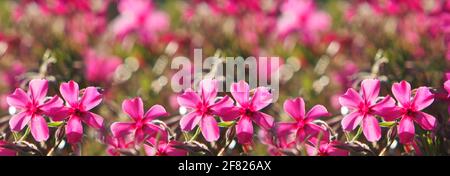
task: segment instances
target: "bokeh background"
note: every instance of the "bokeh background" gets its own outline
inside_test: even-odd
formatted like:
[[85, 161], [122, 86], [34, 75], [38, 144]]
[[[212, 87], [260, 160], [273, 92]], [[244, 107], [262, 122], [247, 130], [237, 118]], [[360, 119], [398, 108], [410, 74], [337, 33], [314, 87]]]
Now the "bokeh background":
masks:
[[[188, 1], [174, 0], [1, 0], [0, 8], [0, 133], [8, 133], [9, 108], [4, 98], [17, 87], [25, 88], [30, 79], [44, 77], [50, 81], [50, 94], [58, 93], [59, 83], [71, 80], [78, 82], [80, 87], [97, 86], [104, 92], [104, 102], [94, 110], [106, 119], [104, 124], [108, 127], [113, 121], [126, 121], [128, 117], [121, 111], [121, 103], [124, 99], [138, 96], [142, 97], [146, 108], [154, 104], [162, 104], [172, 115], [163, 119], [171, 128], [177, 131], [180, 111], [176, 99], [177, 94], [171, 90], [170, 81], [176, 70], [170, 69], [171, 60], [178, 55], [192, 58], [194, 48], [202, 48], [204, 56], [256, 56], [278, 56], [283, 61], [278, 65], [269, 65], [264, 76], [269, 77], [276, 70], [280, 70], [280, 99], [264, 110], [278, 121], [290, 120], [282, 110], [282, 102], [288, 98], [302, 96], [310, 107], [315, 104], [324, 104], [334, 116], [324, 119], [334, 130], [340, 132], [341, 108], [337, 99], [349, 87], [357, 88], [361, 80], [367, 78], [379, 78], [382, 82], [382, 95], [390, 93], [390, 84], [403, 80], [410, 82], [412, 87], [429, 86], [438, 97], [433, 105], [426, 110], [436, 116], [441, 125], [437, 131], [440, 137], [429, 145], [433, 148], [423, 151], [428, 154], [449, 154], [444, 136], [448, 136], [447, 92], [442, 88], [449, 67], [450, 55], [450, 2], [445, 0], [295, 0], [192, 0]], [[86, 130], [82, 151], [83, 155], [105, 155], [106, 146], [97, 137], [99, 132]], [[251, 155], [267, 155], [267, 147], [257, 140]], [[393, 148], [391, 154], [398, 154], [404, 150]], [[384, 145], [382, 140], [378, 145]]]

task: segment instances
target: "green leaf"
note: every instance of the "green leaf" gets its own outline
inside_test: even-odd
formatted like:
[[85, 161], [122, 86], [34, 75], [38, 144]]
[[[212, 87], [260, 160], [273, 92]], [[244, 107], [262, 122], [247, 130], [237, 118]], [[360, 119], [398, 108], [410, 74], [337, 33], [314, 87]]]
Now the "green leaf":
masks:
[[397, 124], [396, 123], [395, 121], [382, 121], [384, 122], [380, 122], [379, 125], [382, 127], [387, 127], [388, 128], [393, 126]]
[[235, 123], [235, 121], [221, 121], [223, 122], [219, 122], [218, 125], [220, 127], [229, 127], [234, 125]]
[[63, 123], [63, 121], [60, 121], [56, 122], [49, 122], [48, 125], [50, 127], [58, 127], [62, 125]]

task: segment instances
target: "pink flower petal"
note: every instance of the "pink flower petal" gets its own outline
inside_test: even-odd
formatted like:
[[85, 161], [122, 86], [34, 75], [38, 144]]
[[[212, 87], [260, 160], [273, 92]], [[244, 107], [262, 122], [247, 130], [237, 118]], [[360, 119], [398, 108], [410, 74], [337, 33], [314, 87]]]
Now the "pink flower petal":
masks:
[[143, 118], [144, 112], [143, 107], [143, 103], [141, 98], [137, 97], [138, 98], [128, 99], [123, 101], [122, 106], [123, 111], [129, 115], [130, 117], [136, 121], [137, 121], [142, 118]]
[[157, 135], [159, 135], [159, 139], [161, 141], [167, 141], [167, 133], [165, 133], [161, 127], [151, 123], [147, 123], [143, 126], [143, 130], [146, 135], [150, 137], [158, 137]]
[[1, 147], [4, 145], [8, 143], [5, 141], [0, 140], [0, 156], [16, 156], [16, 154], [17, 152], [13, 150]]
[[63, 104], [64, 104], [63, 100], [59, 97], [55, 95], [55, 96], [50, 99], [51, 100], [46, 101], [43, 105], [39, 106], [40, 110], [44, 111], [44, 113], [48, 114], [52, 114], [52, 112], [57, 111], [59, 111], [62, 107], [63, 109]]
[[367, 140], [371, 142], [373, 142], [378, 141], [381, 137], [381, 129], [378, 123], [378, 121], [374, 116], [370, 115], [366, 115], [363, 119], [362, 123], [363, 133]]
[[274, 123], [274, 118], [271, 116], [267, 114], [260, 112], [254, 112], [252, 118], [254, 122], [263, 128], [267, 130], [273, 127]]
[[325, 107], [321, 105], [317, 105], [312, 108], [311, 109], [306, 115], [306, 118], [314, 120], [320, 117], [325, 117], [330, 115]]
[[363, 115], [358, 112], [353, 112], [347, 115], [342, 119], [341, 124], [344, 130], [348, 131], [352, 131], [352, 130], [356, 129], [357, 126], [361, 123], [363, 116]]
[[[376, 104], [371, 106], [371, 108], [374, 112], [374, 114], [379, 115], [385, 118], [389, 119], [393, 119], [398, 118], [401, 114], [400, 110], [396, 108], [395, 104], [395, 100], [388, 95], [389, 96], [384, 97], [381, 101], [377, 102]], [[397, 110], [399, 111], [396, 111]]]
[[200, 98], [195, 92], [190, 89], [187, 89], [183, 94], [178, 96], [177, 99], [179, 105], [188, 108], [195, 108], [201, 103], [201, 99]]
[[71, 107], [77, 107], [78, 104], [79, 88], [77, 83], [73, 81], [69, 81], [68, 83], [62, 83], [60, 86], [60, 92], [62, 96], [67, 102]]
[[205, 79], [199, 82], [200, 89], [200, 94], [203, 101], [204, 102], [212, 103], [217, 95], [218, 88], [217, 81], [212, 79]]
[[403, 107], [405, 107], [409, 106], [410, 102], [411, 94], [411, 87], [409, 83], [405, 81], [401, 81], [400, 83], [394, 83], [392, 87], [392, 92], [394, 96], [399, 102]]
[[84, 109], [82, 110], [88, 111], [92, 109], [100, 104], [102, 100], [102, 96], [97, 90], [97, 88], [93, 87], [87, 87], [84, 91], [84, 93], [80, 101], [80, 106]]
[[305, 125], [304, 130], [307, 135], [312, 138], [315, 139], [322, 141], [328, 141], [329, 139], [329, 132], [327, 130], [320, 126], [312, 123], [307, 123], [309, 124]]
[[44, 99], [47, 93], [48, 89], [48, 81], [43, 79], [34, 79], [30, 81], [29, 86], [29, 93], [32, 98], [34, 102], [39, 102], [41, 103]]
[[444, 88], [447, 92], [448, 93], [450, 94], [450, 80], [446, 80], [448, 81], [445, 81], [444, 86]]
[[204, 115], [200, 122], [200, 126], [202, 133], [202, 134], [206, 140], [210, 142], [219, 140], [220, 134], [219, 128], [217, 122], [214, 118], [215, 117], [208, 115]]
[[112, 134], [116, 137], [120, 137], [128, 134], [131, 133], [134, 128], [135, 123], [123, 122], [115, 122], [110, 126]]
[[76, 116], [71, 116], [68, 121], [66, 127], [66, 134], [67, 142], [71, 144], [75, 144], [81, 141], [81, 140], [83, 133], [83, 128], [82, 123], [80, 118]]
[[191, 112], [182, 117], [180, 121], [180, 126], [183, 131], [189, 131], [193, 130], [195, 126], [199, 123], [202, 117], [198, 112], [194, 111], [192, 112]]
[[35, 140], [39, 142], [44, 141], [46, 141], [49, 137], [49, 131], [46, 120], [41, 116], [39, 115], [33, 115], [35, 116], [31, 118], [30, 126], [31, 124], [31, 133]]
[[172, 141], [168, 144], [170, 146], [166, 147], [166, 148], [165, 152], [167, 156], [186, 156], [188, 152], [185, 150], [179, 149], [172, 146], [177, 144], [173, 141]]
[[359, 94], [353, 89], [351, 88], [349, 88], [346, 92], [345, 94], [340, 97], [339, 96], [339, 101], [341, 105], [347, 107], [355, 109], [358, 108], [358, 107], [363, 101]]
[[7, 96], [6, 100], [8, 104], [8, 105], [21, 109], [26, 109], [28, 104], [32, 101], [30, 99], [29, 97], [22, 89], [18, 88], [11, 94], [12, 95]]
[[234, 107], [234, 101], [228, 96], [224, 96], [224, 97], [220, 99], [220, 100], [213, 104], [214, 105], [212, 105], [208, 107], [215, 112], [220, 111], [220, 109], [225, 108]]
[[53, 121], [62, 121], [66, 119], [71, 114], [70, 110], [71, 112], [70, 108], [66, 107], [60, 107], [62, 108], [47, 110], [49, 111], [45, 112], [45, 115], [49, 116]]
[[414, 115], [414, 120], [425, 130], [432, 130], [437, 126], [437, 122], [435, 117], [429, 114], [422, 112], [416, 112]]
[[272, 95], [266, 87], [258, 87], [255, 91], [251, 101], [251, 104], [254, 110], [257, 111], [262, 109], [269, 105], [272, 101]]
[[249, 91], [250, 89], [248, 84], [243, 80], [242, 80], [237, 83], [233, 83], [231, 86], [231, 87], [230, 91], [233, 97], [237, 102], [238, 103], [242, 106], [247, 104], [249, 99]]
[[146, 112], [144, 116], [146, 120], [146, 121], [150, 121], [159, 117], [165, 116], [168, 115], [168, 114], [163, 106], [159, 105], [155, 105], [153, 106]]
[[376, 79], [366, 79], [362, 81], [361, 86], [361, 93], [364, 99], [369, 102], [373, 103], [375, 101], [379, 94], [380, 90], [380, 81]]
[[417, 90], [416, 95], [415, 95], [413, 100], [412, 101], [412, 105], [415, 109], [415, 110], [419, 111], [424, 109], [432, 104], [434, 100], [434, 96], [429, 90], [427, 87], [419, 87]]
[[303, 99], [299, 97], [299, 98], [288, 100], [285, 101], [283, 106], [285, 111], [293, 118], [298, 121], [299, 120], [303, 119], [305, 116], [305, 104]]
[[9, 123], [11, 130], [16, 131], [14, 132], [18, 132], [20, 131], [27, 125], [31, 118], [31, 114], [30, 116], [27, 112], [22, 112], [15, 115], [13, 115], [9, 121]]
[[238, 122], [236, 126], [236, 133], [238, 140], [239, 143], [244, 144], [249, 143], [252, 141], [253, 135], [253, 127], [252, 122], [250, 118], [246, 116], [243, 116]]
[[411, 117], [405, 116], [400, 120], [400, 122], [398, 126], [398, 134], [400, 139], [400, 143], [405, 144], [413, 141], [415, 133], [415, 129], [414, 125], [413, 120]]
[[98, 129], [103, 128], [103, 118], [101, 116], [94, 113], [88, 112], [84, 112], [86, 113], [82, 113], [82, 115], [81, 120], [88, 125], [93, 128]]

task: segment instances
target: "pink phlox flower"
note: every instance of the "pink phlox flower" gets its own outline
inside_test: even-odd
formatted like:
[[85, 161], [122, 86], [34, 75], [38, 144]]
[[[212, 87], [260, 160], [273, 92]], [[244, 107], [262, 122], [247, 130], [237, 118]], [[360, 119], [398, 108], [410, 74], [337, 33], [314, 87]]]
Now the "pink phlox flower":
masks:
[[312, 137], [315, 138], [319, 137], [323, 139], [328, 140], [329, 136], [328, 131], [322, 127], [313, 122], [320, 117], [325, 117], [330, 115], [325, 107], [321, 105], [316, 105], [312, 107], [310, 111], [305, 114], [305, 101], [299, 97], [294, 99], [289, 99], [284, 102], [284, 109], [295, 122], [284, 122], [279, 125], [283, 128], [290, 128], [296, 135], [297, 141], [301, 143], [305, 142], [307, 140]]
[[67, 118], [67, 124], [65, 128], [66, 136], [69, 144], [74, 144], [80, 142], [82, 138], [83, 132], [83, 127], [82, 122], [95, 129], [99, 129], [103, 128], [103, 118], [99, 115], [89, 111], [94, 108], [100, 104], [102, 100], [102, 95], [98, 91], [96, 87], [88, 87], [80, 92], [78, 84], [72, 80], [66, 83], [62, 83], [60, 86], [60, 92], [62, 96], [66, 102], [66, 106], [60, 110], [62, 111], [54, 112], [54, 121], [61, 121]]
[[342, 119], [341, 124], [345, 131], [350, 131], [354, 130], [357, 126], [361, 124], [363, 131], [363, 133], [367, 140], [372, 142], [377, 141], [381, 138], [381, 129], [378, 121], [375, 116], [376, 115], [383, 117], [389, 115], [390, 111], [387, 110], [395, 106], [395, 101], [389, 96], [384, 97], [383, 99], [378, 101], [378, 98], [380, 90], [380, 84], [379, 80], [375, 79], [367, 79], [362, 81], [361, 85], [361, 89], [359, 93], [354, 90], [353, 88], [349, 88], [343, 96], [339, 97], [340, 104], [344, 107], [350, 109], [350, 113], [348, 114]]
[[203, 79], [199, 85], [199, 89], [198, 93], [197, 93], [190, 89], [185, 90], [183, 94], [177, 97], [177, 100], [180, 105], [181, 106], [189, 109], [190, 111], [180, 119], [180, 124], [182, 131], [191, 131], [199, 124], [202, 134], [207, 141], [216, 141], [220, 137], [219, 128], [216, 120], [213, 115], [218, 115], [223, 118], [227, 113], [225, 108], [229, 108], [233, 107], [234, 102], [230, 97], [226, 96], [217, 101], [216, 100], [218, 89], [217, 81], [212, 79]]
[[404, 144], [414, 141], [415, 131], [414, 122], [418, 124], [422, 129], [427, 130], [433, 130], [437, 126], [437, 122], [435, 117], [429, 114], [421, 111], [432, 104], [434, 100], [434, 96], [427, 87], [420, 87], [416, 89], [416, 94], [412, 97], [410, 84], [406, 81], [402, 81], [399, 83], [394, 83], [392, 87], [392, 92], [394, 96], [398, 102], [398, 106], [391, 112], [389, 116], [385, 116], [385, 120], [390, 121], [400, 118], [400, 121], [397, 127], [397, 131], [400, 139], [400, 142]]
[[47, 123], [43, 115], [53, 116], [52, 112], [59, 111], [63, 106], [63, 102], [57, 95], [49, 99], [46, 97], [48, 89], [48, 81], [43, 79], [34, 79], [30, 81], [29, 86], [28, 92], [26, 92], [20, 88], [18, 88], [11, 94], [6, 99], [8, 104], [14, 108], [18, 109], [19, 113], [12, 116], [9, 122], [10, 127], [12, 131], [19, 132], [28, 124], [31, 129], [31, 133], [36, 141], [46, 141], [49, 137], [49, 131]]
[[259, 111], [268, 106], [268, 105], [272, 103], [272, 95], [267, 87], [259, 87], [255, 89], [253, 96], [250, 96], [250, 86], [244, 81], [242, 80], [237, 83], [233, 83], [230, 90], [233, 97], [236, 101], [237, 105], [231, 108], [225, 108], [225, 112], [221, 112], [223, 120], [228, 121], [239, 119], [236, 126], [236, 132], [239, 143], [243, 144], [252, 142], [253, 134], [253, 126], [252, 121], [264, 129], [268, 130], [272, 128], [274, 124], [274, 118], [267, 114]]
[[116, 122], [111, 125], [111, 129], [114, 136], [122, 136], [132, 134], [134, 138], [136, 143], [141, 143], [149, 137], [153, 137], [157, 135], [162, 129], [161, 127], [153, 123], [155, 119], [163, 116], [167, 116], [168, 114], [163, 106], [159, 105], [153, 105], [144, 115], [144, 107], [143, 102], [141, 98], [137, 97], [138, 98], [129, 99], [125, 100], [122, 104], [122, 108], [125, 113], [129, 115], [133, 122]]

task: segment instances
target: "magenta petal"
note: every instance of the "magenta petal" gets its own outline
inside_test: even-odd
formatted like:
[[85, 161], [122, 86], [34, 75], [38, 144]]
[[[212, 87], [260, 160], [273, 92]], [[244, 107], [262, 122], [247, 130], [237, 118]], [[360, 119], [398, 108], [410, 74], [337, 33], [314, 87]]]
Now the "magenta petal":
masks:
[[143, 129], [136, 129], [135, 133], [134, 134], [135, 142], [139, 144], [143, 142], [144, 142], [144, 141], [146, 138], [148, 134], [145, 133]]
[[225, 96], [215, 103], [213, 105], [209, 106], [210, 109], [215, 112], [220, 111], [221, 111], [222, 108], [225, 108], [234, 107], [234, 102], [229, 96]]
[[88, 112], [84, 112], [86, 113], [82, 113], [81, 120], [88, 125], [93, 128], [98, 129], [99, 129], [103, 127], [103, 118], [101, 116], [94, 113]]
[[150, 121], [157, 118], [158, 117], [160, 117], [168, 115], [168, 114], [163, 106], [159, 105], [155, 105], [153, 106], [146, 112], [144, 116], [147, 121]]
[[303, 99], [299, 97], [300, 98], [290, 99], [285, 101], [283, 106], [285, 111], [293, 118], [297, 120], [297, 121], [303, 119], [305, 116], [305, 104]]
[[366, 115], [363, 119], [362, 123], [363, 133], [368, 141], [373, 142], [378, 141], [381, 137], [381, 129], [379, 125], [378, 121], [374, 116], [370, 115]]
[[141, 98], [137, 97], [138, 98], [128, 99], [123, 101], [122, 106], [123, 111], [129, 115], [130, 117], [136, 121], [139, 119], [143, 118], [144, 112], [143, 107], [143, 103]]
[[231, 86], [230, 91], [234, 99], [241, 105], [245, 105], [248, 103], [249, 97], [249, 93], [250, 89], [248, 84], [243, 80], [242, 80], [237, 83], [233, 83]]
[[66, 127], [66, 134], [67, 142], [71, 144], [75, 144], [81, 141], [81, 140], [83, 133], [83, 128], [80, 117], [75, 116], [71, 116], [68, 121]]
[[239, 143], [244, 144], [249, 143], [252, 141], [253, 135], [253, 127], [252, 122], [250, 118], [246, 116], [243, 116], [238, 122], [236, 126], [236, 133], [238, 140]]
[[445, 81], [444, 86], [444, 88], [447, 92], [448, 93], [450, 94], [450, 80], [446, 80], [448, 81]]
[[347, 115], [342, 119], [341, 124], [344, 130], [348, 131], [352, 131], [353, 130], [361, 123], [363, 116], [363, 115], [358, 112], [353, 112]]
[[146, 135], [152, 137], [157, 137], [158, 133], [159, 135], [159, 140], [162, 141], [167, 141], [167, 133], [165, 133], [161, 127], [151, 123], [147, 123], [143, 126], [143, 130]]
[[252, 104], [253, 109], [257, 111], [262, 109], [269, 105], [272, 101], [272, 95], [266, 87], [257, 87], [255, 91], [251, 101], [251, 106]]
[[419, 111], [424, 109], [432, 104], [434, 100], [434, 95], [430, 92], [429, 88], [425, 87], [419, 87], [417, 90], [416, 95], [415, 95], [413, 100], [412, 101], [412, 105], [415, 109], [415, 110]]
[[422, 112], [416, 112], [414, 115], [414, 120], [425, 130], [432, 130], [437, 126], [437, 122], [435, 117], [429, 114]]
[[97, 91], [97, 88], [93, 87], [87, 87], [84, 91], [84, 93], [80, 101], [80, 106], [84, 109], [82, 110], [88, 111], [97, 106], [101, 103], [102, 99], [102, 95]]
[[13, 150], [1, 147], [4, 145], [9, 143], [5, 142], [7, 141], [0, 140], [0, 156], [16, 156], [16, 154], [17, 152]]
[[188, 152], [185, 150], [179, 149], [172, 146], [178, 144], [172, 141], [168, 144], [168, 145], [165, 150], [166, 155], [171, 156], [186, 156]]
[[8, 104], [9, 105], [18, 108], [22, 109], [26, 109], [27, 105], [31, 102], [29, 97], [22, 89], [18, 88], [11, 94], [12, 95], [7, 96], [6, 100]]
[[41, 116], [39, 115], [35, 115], [35, 116], [31, 118], [31, 123], [30, 121], [31, 129], [31, 133], [35, 140], [39, 142], [44, 141], [46, 141], [49, 137], [49, 131], [46, 120]]
[[392, 87], [392, 92], [394, 96], [399, 102], [403, 107], [405, 107], [409, 106], [410, 102], [411, 94], [411, 87], [409, 83], [405, 81], [401, 81], [400, 83], [394, 83]]
[[191, 131], [200, 121], [202, 117], [198, 112], [194, 111], [192, 112], [191, 112], [182, 117], [180, 121], [180, 126], [183, 131]]
[[369, 102], [373, 103], [375, 101], [379, 94], [380, 88], [380, 81], [376, 79], [366, 79], [362, 81], [361, 86], [361, 93], [364, 99]]
[[371, 107], [371, 108], [374, 112], [374, 114], [381, 116], [385, 119], [389, 121], [394, 120], [392, 119], [398, 118], [401, 114], [401, 109], [395, 106], [395, 100], [388, 95]]
[[200, 122], [200, 126], [202, 133], [202, 134], [206, 140], [210, 142], [219, 140], [220, 135], [219, 128], [217, 122], [214, 118], [215, 117], [208, 115], [204, 115], [206, 116], [203, 116], [201, 121]]
[[319, 139], [321, 140], [319, 141], [328, 141], [329, 139], [329, 134], [327, 130], [318, 125], [311, 123], [307, 123], [309, 124], [305, 125], [304, 130], [307, 135], [312, 138]]
[[46, 111], [45, 114], [46, 115], [50, 117], [53, 121], [62, 121], [68, 117], [71, 113], [70, 110], [71, 112], [70, 108], [66, 107], [60, 107], [62, 108], [51, 109]]
[[29, 92], [34, 102], [39, 102], [43, 101], [47, 93], [48, 89], [48, 81], [43, 79], [34, 79], [30, 81], [29, 86]]
[[200, 94], [203, 101], [204, 102], [212, 103], [217, 95], [218, 89], [217, 81], [213, 79], [205, 79], [199, 82], [200, 89]]
[[271, 116], [267, 114], [260, 112], [254, 112], [252, 117], [251, 117], [254, 121], [257, 124], [263, 128], [267, 130], [273, 127], [274, 123], [274, 118]]
[[313, 120], [318, 118], [321, 117], [329, 116], [330, 115], [325, 107], [321, 105], [317, 105], [315, 106], [306, 114], [306, 118], [311, 119]]
[[134, 128], [135, 123], [123, 122], [115, 122], [110, 126], [112, 134], [116, 137], [120, 137], [128, 134], [131, 133]]
[[78, 104], [79, 88], [77, 83], [73, 81], [69, 81], [68, 83], [62, 83], [60, 86], [60, 92], [62, 96], [67, 102], [70, 106], [75, 107], [77, 107]]
[[351, 88], [347, 90], [345, 94], [340, 97], [339, 98], [339, 103], [343, 106], [355, 109], [361, 104], [363, 100], [362, 99], [360, 96], [354, 89]]
[[27, 125], [31, 118], [31, 115], [27, 115], [29, 114], [26, 112], [22, 112], [15, 115], [13, 115], [9, 121], [9, 123], [11, 130], [16, 131], [14, 132], [18, 132], [20, 131]]
[[44, 105], [39, 106], [40, 110], [44, 111], [44, 113], [49, 114], [50, 114], [55, 111], [59, 111], [62, 107], [63, 109], [63, 103], [64, 103], [62, 99], [55, 95], [53, 98], [48, 101], [43, 104]]
[[240, 108], [238, 107], [224, 107], [217, 110], [215, 110], [214, 114], [220, 116], [222, 120], [226, 121], [230, 121], [234, 120], [240, 116], [241, 115]]
[[400, 143], [405, 144], [413, 141], [415, 133], [415, 129], [413, 120], [411, 117], [405, 116], [400, 120], [400, 122], [398, 126], [398, 134], [400, 139]]
[[201, 102], [200, 97], [194, 92], [190, 89], [187, 89], [183, 94], [178, 96], [177, 99], [179, 105], [188, 108], [196, 108], [198, 104], [202, 103]]

